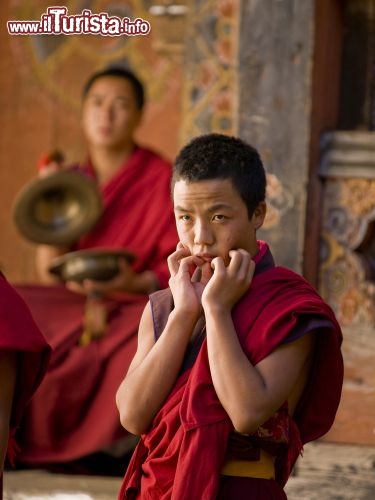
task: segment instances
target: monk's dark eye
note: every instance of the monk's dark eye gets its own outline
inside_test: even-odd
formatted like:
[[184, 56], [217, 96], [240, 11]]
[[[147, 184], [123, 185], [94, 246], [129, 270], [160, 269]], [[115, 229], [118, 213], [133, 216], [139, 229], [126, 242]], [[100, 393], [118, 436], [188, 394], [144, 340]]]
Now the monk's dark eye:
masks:
[[181, 215], [180, 217], [180, 221], [181, 220], [186, 222], [191, 220], [191, 216], [184, 214], [186, 215]]
[[90, 103], [95, 107], [97, 107], [101, 105], [103, 101], [100, 97], [93, 97], [90, 99]]
[[118, 99], [115, 101], [115, 105], [117, 109], [121, 109], [126, 110], [130, 108], [130, 102], [124, 99]]

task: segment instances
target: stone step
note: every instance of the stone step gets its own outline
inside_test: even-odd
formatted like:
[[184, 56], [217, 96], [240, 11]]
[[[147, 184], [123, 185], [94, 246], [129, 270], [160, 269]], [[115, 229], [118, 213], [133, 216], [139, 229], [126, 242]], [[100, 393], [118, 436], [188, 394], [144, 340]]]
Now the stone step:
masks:
[[119, 491], [121, 483], [121, 478], [57, 474], [39, 470], [27, 471], [6, 471], [4, 475], [4, 500], [115, 500]]
[[375, 447], [371, 447], [355, 445], [335, 444], [320, 441], [305, 445], [304, 455], [297, 462], [293, 476], [289, 480], [285, 489], [289, 500], [375, 500]]
[[[375, 500], [375, 447], [335, 444], [320, 441], [306, 445], [303, 458], [298, 460], [293, 476], [289, 480], [285, 489], [289, 500]], [[4, 475], [4, 500], [116, 500], [121, 483], [121, 478], [115, 478], [56, 474], [37, 470], [32, 471], [7, 471]]]

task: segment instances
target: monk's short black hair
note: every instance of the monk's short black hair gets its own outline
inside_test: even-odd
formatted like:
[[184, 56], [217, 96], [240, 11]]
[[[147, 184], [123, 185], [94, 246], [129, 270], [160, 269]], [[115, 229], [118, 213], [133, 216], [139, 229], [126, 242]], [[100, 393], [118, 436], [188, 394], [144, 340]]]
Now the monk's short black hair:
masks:
[[188, 182], [217, 179], [230, 179], [247, 207], [250, 218], [258, 204], [266, 199], [266, 174], [258, 151], [249, 144], [238, 138], [215, 133], [196, 137], [182, 149], [177, 156], [174, 164], [172, 180], [172, 190], [176, 181], [181, 180]]
[[143, 85], [138, 77], [131, 70], [120, 67], [109, 67], [92, 74], [86, 83], [83, 88], [82, 97], [84, 100], [93, 85], [95, 81], [101, 78], [106, 77], [115, 77], [122, 78], [128, 81], [132, 86], [134, 93], [137, 107], [140, 111], [143, 108], [145, 100], [145, 93]]

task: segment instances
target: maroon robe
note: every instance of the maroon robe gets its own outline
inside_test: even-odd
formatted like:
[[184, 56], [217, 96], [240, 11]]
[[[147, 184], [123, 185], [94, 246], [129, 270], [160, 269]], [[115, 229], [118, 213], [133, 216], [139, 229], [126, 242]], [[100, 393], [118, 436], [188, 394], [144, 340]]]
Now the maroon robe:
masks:
[[[138, 324], [147, 299], [145, 295], [122, 294], [116, 301], [106, 303], [109, 311], [107, 332], [103, 338], [83, 347], [76, 345], [82, 331], [84, 297], [69, 291], [62, 285], [52, 286], [25, 286], [17, 287], [30, 307], [38, 324], [53, 348], [51, 363], [46, 377], [38, 391], [24, 418], [20, 438], [20, 463], [37, 465], [74, 460], [107, 447], [128, 435], [120, 425], [118, 412], [115, 403], [115, 394], [125, 374], [136, 349]], [[169, 275], [166, 258], [176, 248], [177, 236], [170, 198], [170, 165], [151, 151], [137, 147], [129, 160], [102, 189], [104, 206], [104, 213], [92, 231], [78, 242], [74, 249], [97, 248], [124, 248], [135, 253], [137, 258], [133, 266], [136, 271], [152, 270], [158, 276], [161, 286], [166, 286]]]
[[[34, 321], [29, 310], [23, 300], [0, 272], [0, 350], [17, 352], [17, 376], [10, 423], [10, 436], [12, 437], [19, 423], [26, 406], [40, 383], [46, 371], [50, 354], [50, 348]], [[2, 498], [2, 480], [0, 476], [0, 498]], [[13, 453], [12, 441], [8, 453]]]
[[[330, 308], [304, 279], [290, 270], [279, 267], [271, 267], [255, 275], [249, 290], [235, 307], [232, 314], [235, 327], [241, 344], [251, 363], [257, 364], [281, 344], [295, 339], [295, 333], [307, 318], [316, 318], [323, 326], [316, 329], [316, 353], [306, 388], [294, 415], [290, 420], [289, 439], [288, 445], [281, 449], [276, 461], [276, 482], [260, 480], [250, 479], [244, 487], [252, 488], [251, 483], [255, 481], [257, 490], [249, 489], [243, 498], [286, 498], [282, 488], [286, 482], [304, 443], [316, 439], [326, 433], [332, 425], [340, 399], [343, 377], [343, 362], [340, 348], [342, 339], [341, 330]], [[129, 465], [118, 499], [135, 498], [165, 500], [215, 499], [219, 492], [220, 471], [224, 462], [229, 436], [233, 429], [233, 425], [218, 399], [213, 386], [209, 368], [206, 339], [203, 341], [195, 362], [181, 374], [164, 405], [155, 417], [150, 429], [141, 439]], [[155, 326], [162, 329], [171, 307], [171, 293], [167, 290], [151, 295]]]

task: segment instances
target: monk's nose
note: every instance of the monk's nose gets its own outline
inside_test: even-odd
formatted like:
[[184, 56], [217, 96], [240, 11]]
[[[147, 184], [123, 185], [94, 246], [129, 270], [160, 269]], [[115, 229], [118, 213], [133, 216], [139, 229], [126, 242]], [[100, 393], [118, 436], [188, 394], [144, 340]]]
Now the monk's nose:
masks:
[[195, 226], [194, 243], [201, 246], [210, 245], [213, 243], [213, 235], [208, 225], [200, 222], [197, 222]]

